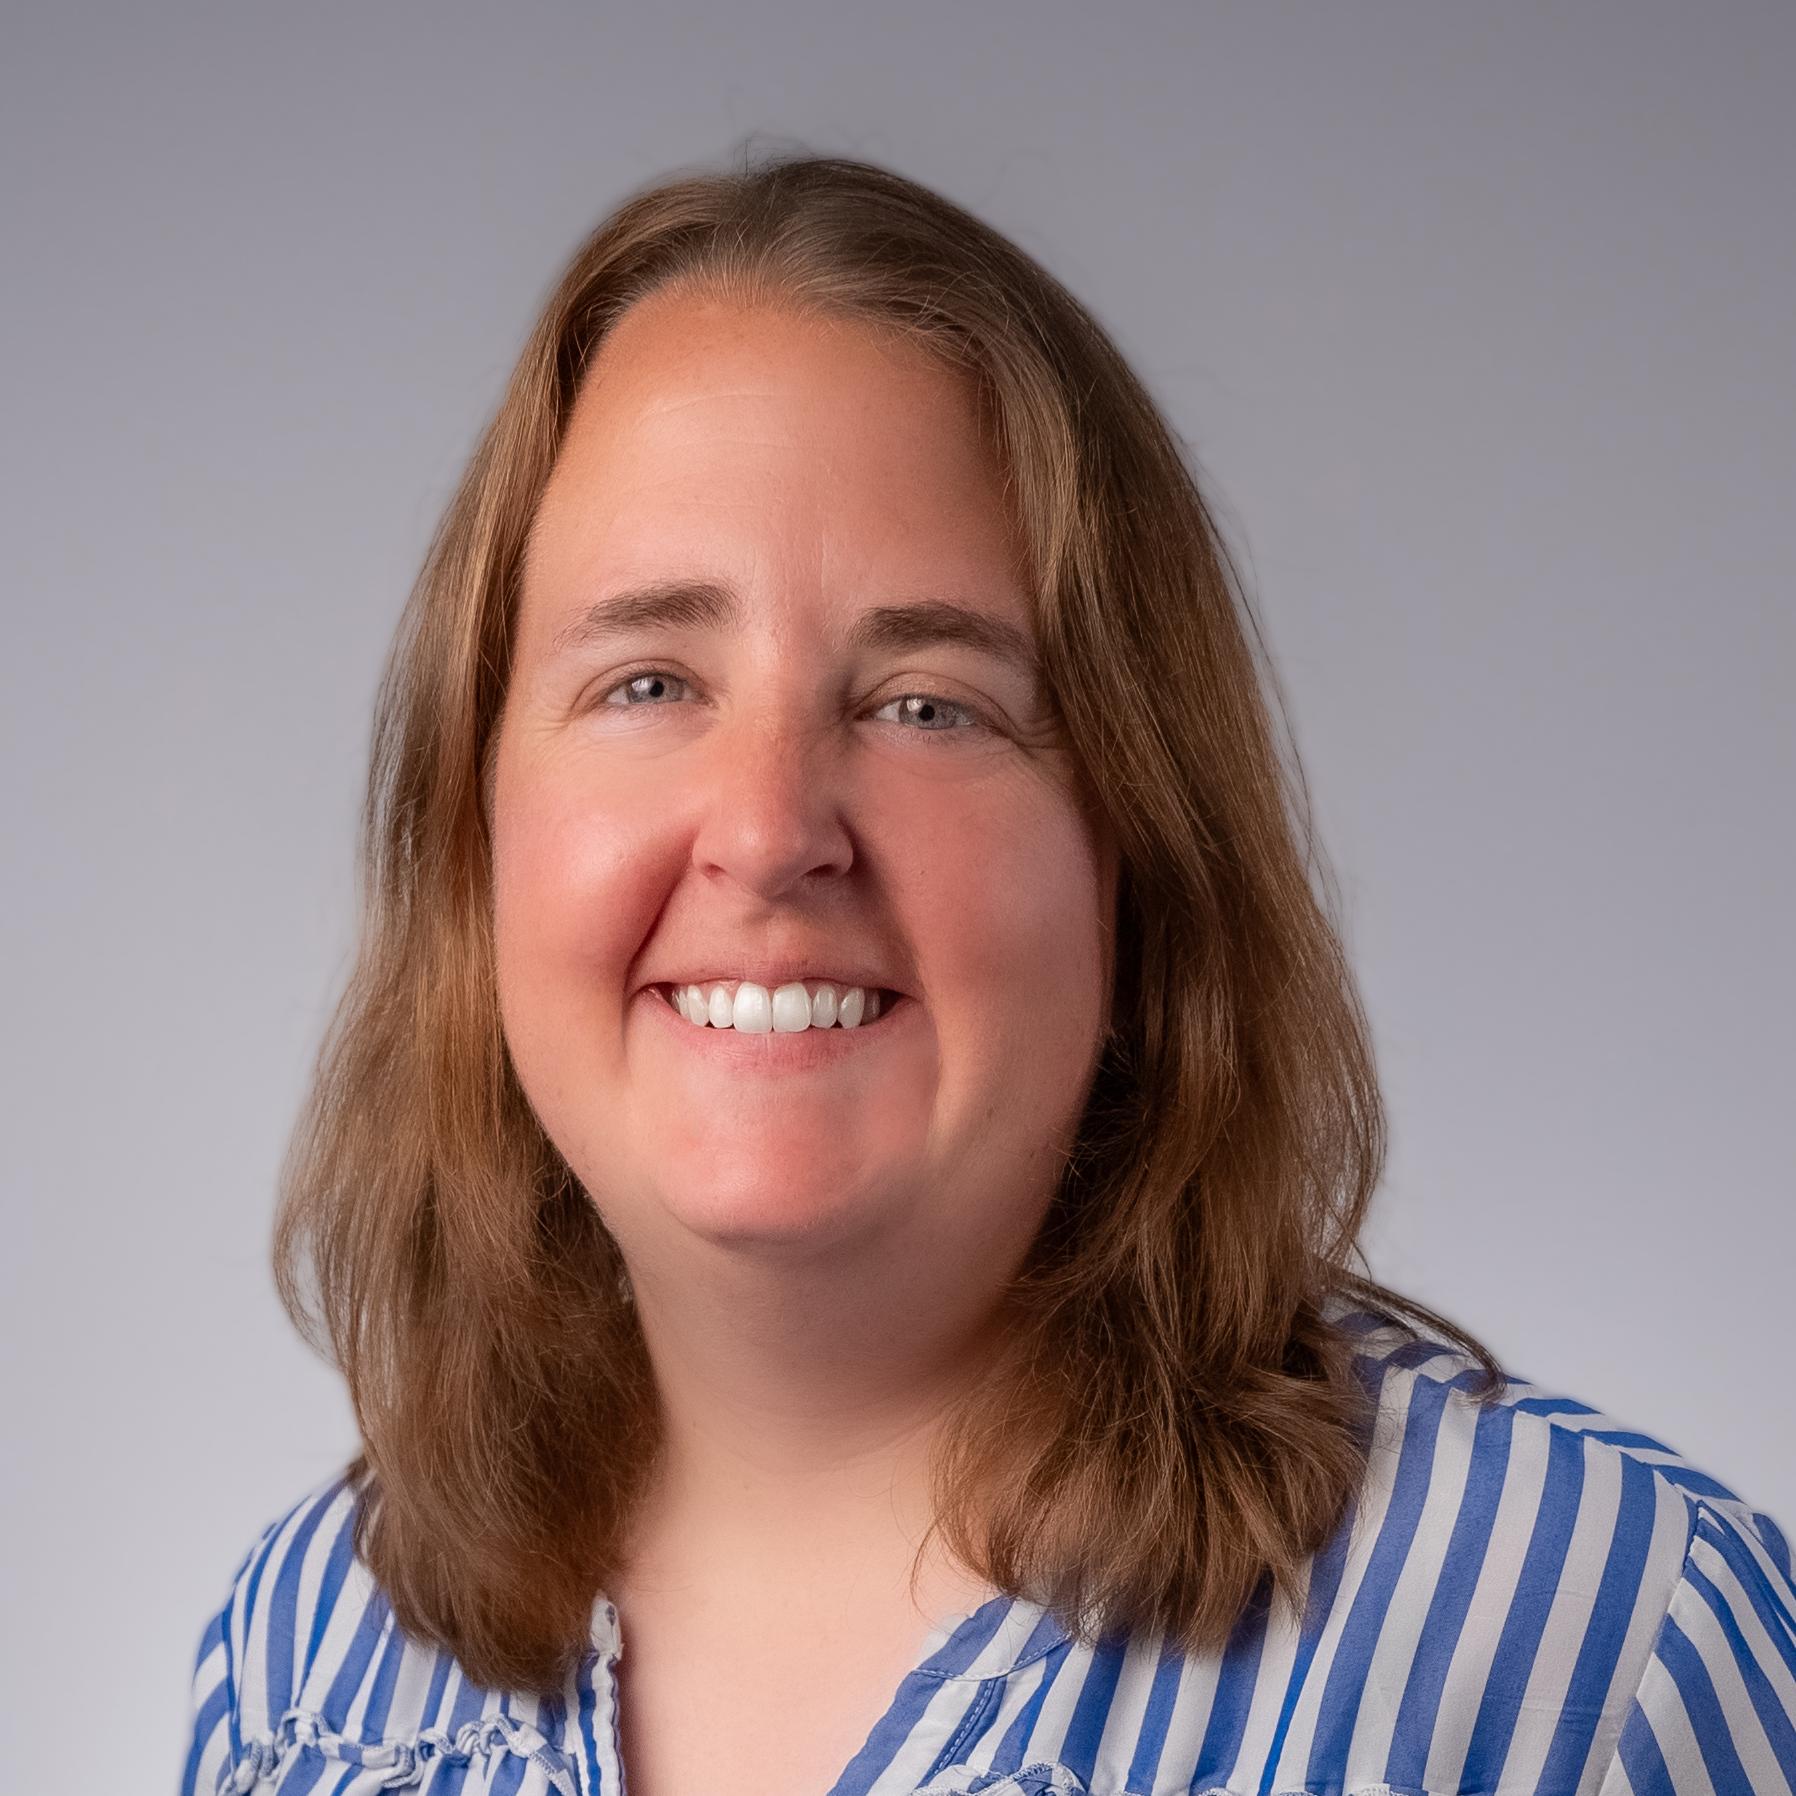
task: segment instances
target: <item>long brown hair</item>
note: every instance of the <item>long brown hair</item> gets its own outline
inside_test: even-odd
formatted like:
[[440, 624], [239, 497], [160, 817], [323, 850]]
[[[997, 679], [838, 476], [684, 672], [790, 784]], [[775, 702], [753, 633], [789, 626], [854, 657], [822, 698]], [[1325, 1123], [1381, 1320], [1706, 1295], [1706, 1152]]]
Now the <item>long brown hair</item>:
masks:
[[297, 1328], [344, 1371], [359, 1424], [357, 1546], [408, 1634], [448, 1646], [477, 1684], [553, 1691], [588, 1645], [592, 1603], [614, 1569], [659, 1439], [652, 1373], [613, 1237], [525, 1099], [506, 1052], [495, 991], [487, 814], [522, 552], [584, 371], [609, 328], [640, 297], [675, 288], [804, 308], [906, 333], [974, 378], [1030, 554], [1039, 648], [1091, 806], [1121, 851], [1110, 1030], [1046, 1221], [1009, 1293], [1008, 1353], [950, 1421], [937, 1463], [936, 1526], [949, 1550], [992, 1585], [1048, 1604], [1084, 1640], [1113, 1627], [1165, 1628], [1191, 1653], [1217, 1647], [1262, 1586], [1289, 1603], [1365, 1473], [1370, 1401], [1327, 1299], [1422, 1322], [1479, 1360], [1491, 1396], [1504, 1376], [1485, 1348], [1445, 1319], [1371, 1280], [1356, 1241], [1383, 1164], [1386, 1130], [1365, 1021], [1330, 913], [1338, 902], [1313, 836], [1308, 797], [1256, 618], [1178, 440], [1100, 325], [1045, 269], [964, 209], [896, 173], [852, 159], [744, 153], [729, 170], [682, 173], [630, 196], [583, 241], [552, 291], [436, 533], [402, 619], [377, 703], [362, 839], [362, 943], [284, 1163], [274, 1245], [277, 1288]]

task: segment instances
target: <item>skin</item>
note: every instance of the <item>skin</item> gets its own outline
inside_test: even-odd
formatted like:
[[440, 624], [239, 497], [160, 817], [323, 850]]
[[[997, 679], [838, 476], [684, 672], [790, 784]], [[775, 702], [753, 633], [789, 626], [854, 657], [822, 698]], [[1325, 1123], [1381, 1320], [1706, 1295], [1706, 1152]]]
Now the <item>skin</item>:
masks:
[[[961, 1570], [933, 1559], [914, 1605], [904, 1583], [928, 1518], [927, 1456], [941, 1411], [995, 1344], [996, 1301], [1039, 1226], [1092, 1076], [1107, 1014], [1117, 862], [1081, 815], [1053, 709], [1022, 671], [960, 643], [871, 651], [849, 647], [846, 628], [866, 606], [947, 596], [1035, 633], [1021, 549], [967, 379], [900, 338], [791, 311], [660, 294], [626, 313], [590, 368], [542, 504], [520, 594], [512, 680], [500, 726], [493, 802], [494, 914], [502, 1021], [518, 1076], [543, 1126], [582, 1180], [624, 1252], [663, 1407], [666, 1448], [616, 1600], [639, 1698], [624, 1710], [632, 1796], [663, 1796], [707, 1774], [668, 1746], [679, 1688], [691, 1737], [694, 1691], [711, 1689], [715, 1726], [767, 1737], [730, 1760], [735, 1791], [831, 1783], [937, 1621], [992, 1594]], [[644, 987], [647, 981], [751, 969], [763, 950], [834, 943], [868, 958], [916, 1001], [888, 1039], [812, 1068], [744, 1072]], [[556, 653], [555, 635], [595, 598], [665, 576], [701, 576], [733, 587], [745, 612], [741, 632], [659, 625]], [[821, 1678], [809, 1720], [792, 1712], [795, 1660]], [[932, 695], [952, 727], [926, 728], [903, 697]], [[745, 1669], [740, 1644], [749, 1631], [780, 1648]]]

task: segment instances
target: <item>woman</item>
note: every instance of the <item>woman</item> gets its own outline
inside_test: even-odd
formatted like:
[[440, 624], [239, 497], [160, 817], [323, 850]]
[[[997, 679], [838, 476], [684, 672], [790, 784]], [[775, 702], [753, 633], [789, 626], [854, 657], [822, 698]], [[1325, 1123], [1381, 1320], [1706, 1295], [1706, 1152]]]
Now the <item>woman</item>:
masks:
[[804, 157], [664, 183], [626, 202], [581, 248], [551, 298], [426, 560], [381, 697], [367, 815], [365, 941], [286, 1169], [276, 1245], [283, 1300], [345, 1371], [363, 1451], [263, 1530], [199, 1646], [186, 1789], [852, 1796], [903, 1793], [1787, 1790], [1796, 1755], [1796, 1586], [1778, 1525], [1663, 1445], [1511, 1376], [1452, 1324], [1350, 1270], [1384, 1144], [1365, 1027], [1335, 933], [1312, 895], [1300, 783], [1284, 774], [1239, 586], [1171, 434], [1093, 319], [1019, 250], [936, 195], [864, 163]]

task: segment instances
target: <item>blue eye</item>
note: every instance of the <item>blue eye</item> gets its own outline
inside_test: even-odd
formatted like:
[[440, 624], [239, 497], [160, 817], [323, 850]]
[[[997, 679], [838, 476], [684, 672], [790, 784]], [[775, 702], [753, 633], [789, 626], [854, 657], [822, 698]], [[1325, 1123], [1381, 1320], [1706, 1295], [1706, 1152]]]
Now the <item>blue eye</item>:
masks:
[[[967, 705], [926, 693], [901, 694], [881, 704], [880, 711], [896, 705], [901, 708], [916, 707], [906, 713], [914, 721], [926, 721], [925, 733], [946, 733], [956, 729], [972, 728], [981, 729], [986, 727], [982, 718]], [[969, 719], [970, 723], [942, 726], [933, 720], [943, 713], [957, 713]]]
[[[968, 704], [928, 692], [911, 692], [881, 702], [878, 712], [899, 706], [903, 717], [921, 726], [911, 733], [946, 734], [962, 731], [988, 731], [993, 727], [979, 710]], [[670, 683], [683, 688], [688, 682], [661, 667], [646, 667], [627, 675], [601, 698], [603, 709], [653, 708], [658, 696], [664, 694]], [[645, 689], [617, 704], [610, 703], [614, 693]], [[941, 723], [943, 716], [963, 718], [964, 722]]]
[[[649, 668], [627, 676], [620, 684], [610, 690], [614, 692], [646, 684], [665, 685], [668, 677], [663, 669]], [[611, 708], [635, 708], [636, 700], [628, 700], [624, 705]], [[678, 676], [670, 676], [679, 684]], [[608, 699], [610, 692], [602, 696]]]

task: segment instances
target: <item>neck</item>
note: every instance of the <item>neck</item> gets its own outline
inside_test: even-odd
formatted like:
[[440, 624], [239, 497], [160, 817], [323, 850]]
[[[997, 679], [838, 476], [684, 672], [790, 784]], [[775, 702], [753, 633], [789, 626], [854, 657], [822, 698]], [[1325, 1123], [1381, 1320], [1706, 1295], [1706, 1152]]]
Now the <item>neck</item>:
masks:
[[[963, 1289], [920, 1259], [909, 1274], [889, 1263], [860, 1276], [814, 1260], [797, 1269], [707, 1248], [675, 1269], [632, 1262], [632, 1284], [661, 1404], [662, 1450], [633, 1535], [630, 1576], [703, 1588], [792, 1588], [793, 1582], [904, 1575], [927, 1532], [932, 1512], [931, 1469], [949, 1407], [988, 1366], [999, 1341], [998, 1286]], [[942, 1590], [976, 1586], [945, 1566], [934, 1541], [924, 1561]]]

